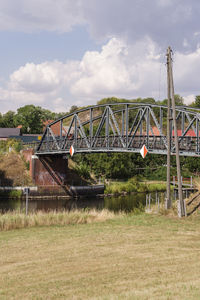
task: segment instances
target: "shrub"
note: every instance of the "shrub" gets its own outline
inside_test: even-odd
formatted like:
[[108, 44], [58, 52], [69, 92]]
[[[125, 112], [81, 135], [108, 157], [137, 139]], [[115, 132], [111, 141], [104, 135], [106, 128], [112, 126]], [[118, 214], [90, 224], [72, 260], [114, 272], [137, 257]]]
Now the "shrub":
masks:
[[86, 164], [80, 163], [80, 165], [76, 165], [75, 167], [75, 171], [77, 172], [79, 176], [84, 178], [85, 179], [90, 179], [90, 172], [89, 168]]

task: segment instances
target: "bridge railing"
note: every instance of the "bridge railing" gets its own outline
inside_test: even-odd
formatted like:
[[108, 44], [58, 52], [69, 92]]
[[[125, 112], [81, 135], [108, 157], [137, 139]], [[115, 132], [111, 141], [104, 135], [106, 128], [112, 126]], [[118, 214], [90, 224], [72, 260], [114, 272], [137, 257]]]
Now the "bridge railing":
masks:
[[[128, 150], [137, 150], [138, 153], [144, 144], [147, 146], [149, 151], [157, 149], [158, 150], [165, 150], [165, 145], [161, 136], [135, 136], [133, 140], [131, 140], [131, 137], [122, 136], [122, 141], [120, 136], [111, 136], [107, 137], [105, 136], [101, 136], [97, 138], [88, 138], [87, 141], [83, 138], [77, 138], [76, 141], [73, 139], [67, 139], [64, 137], [60, 138], [59, 136], [56, 140], [52, 138], [48, 140], [44, 140], [40, 149], [37, 153], [56, 152], [60, 153], [69, 152], [71, 146], [73, 145], [75, 152], [82, 152], [88, 150], [96, 151], [100, 152], [100, 151], [104, 152], [109, 150], [118, 149], [125, 152]], [[121, 145], [123, 140], [124, 145], [129, 145], [129, 147]], [[88, 149], [88, 142], [90, 146]]]

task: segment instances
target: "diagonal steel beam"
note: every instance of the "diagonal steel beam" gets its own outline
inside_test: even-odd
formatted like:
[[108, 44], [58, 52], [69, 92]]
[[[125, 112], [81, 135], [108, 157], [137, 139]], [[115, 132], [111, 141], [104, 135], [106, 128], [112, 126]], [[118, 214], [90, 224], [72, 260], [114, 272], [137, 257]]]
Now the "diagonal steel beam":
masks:
[[161, 137], [166, 148], [167, 148], [167, 144], [166, 137], [163, 135], [162, 130], [160, 126], [158, 121], [157, 120], [155, 115], [151, 107], [150, 108], [150, 113], [153, 119], [155, 124], [159, 131]]
[[136, 124], [139, 114], [140, 114], [141, 117], [141, 113], [142, 109], [139, 109], [133, 122], [129, 133], [129, 137], [130, 137]]
[[51, 128], [52, 127], [49, 127], [49, 131], [57, 148], [59, 151], [60, 149], [60, 148], [58, 144], [54, 134]]
[[[184, 138], [188, 131], [191, 127], [196, 119], [196, 117], [194, 117], [190, 122], [190, 123], [186, 129], [181, 137], [180, 136], [178, 141], [180, 144], [180, 141]], [[172, 151], [175, 150], [175, 145], [172, 150]]]
[[85, 141], [88, 148], [91, 148], [90, 144], [85, 133], [85, 131], [80, 120], [80, 119], [77, 114], [75, 115], [79, 125], [79, 129], [82, 136]]
[[[149, 120], [149, 126], [152, 136], [155, 136], [151, 125], [150, 122], [150, 117]], [[147, 123], [148, 121], [148, 117], [146, 113], [144, 117], [144, 118]]]
[[141, 116], [140, 115], [140, 119], [138, 123], [132, 136], [131, 137], [131, 138], [128, 144], [128, 148], [129, 148], [136, 134], [142, 120], [146, 112], [147, 108], [148, 107], [145, 107]]
[[124, 149], [126, 147], [120, 132], [116, 119], [113, 112], [111, 108], [109, 106], [109, 112], [111, 116], [117, 132], [118, 136], [123, 147]]
[[[189, 122], [190, 123], [191, 123], [191, 119], [188, 112], [185, 112], [185, 114]], [[192, 128], [195, 133], [196, 136], [196, 129], [193, 124], [192, 122]]]
[[103, 126], [105, 122], [107, 110], [107, 107], [106, 107], [101, 118], [101, 120], [98, 127], [96, 132], [92, 143], [92, 147], [94, 147], [96, 145], [97, 137], [99, 136]]
[[75, 117], [73, 115], [73, 118], [71, 120], [70, 125], [68, 129], [67, 133], [64, 139], [63, 143], [61, 147], [63, 149], [65, 149], [67, 140], [71, 130], [74, 120]]

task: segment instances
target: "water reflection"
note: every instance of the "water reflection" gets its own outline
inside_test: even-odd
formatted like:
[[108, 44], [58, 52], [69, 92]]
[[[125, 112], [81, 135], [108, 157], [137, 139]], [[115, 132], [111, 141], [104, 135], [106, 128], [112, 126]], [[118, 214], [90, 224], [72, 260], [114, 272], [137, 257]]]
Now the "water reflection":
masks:
[[[133, 193], [135, 194], [128, 195], [108, 197], [100, 198], [95, 197], [89, 198], [71, 199], [37, 200], [33, 200], [29, 201], [29, 212], [41, 211], [60, 210], [67, 210], [69, 211], [75, 209], [85, 209], [89, 208], [90, 209], [94, 208], [100, 210], [104, 208], [115, 212], [120, 211], [130, 212], [135, 208], [137, 208], [142, 205], [145, 206], [146, 204], [146, 193]], [[21, 199], [0, 199], [0, 211], [4, 213], [9, 210], [11, 211], [15, 210], [20, 211], [25, 211], [25, 201]], [[151, 205], [155, 204], [156, 198], [155, 193], [151, 193]], [[164, 193], [158, 193], [157, 195], [162, 202], [164, 198]]]

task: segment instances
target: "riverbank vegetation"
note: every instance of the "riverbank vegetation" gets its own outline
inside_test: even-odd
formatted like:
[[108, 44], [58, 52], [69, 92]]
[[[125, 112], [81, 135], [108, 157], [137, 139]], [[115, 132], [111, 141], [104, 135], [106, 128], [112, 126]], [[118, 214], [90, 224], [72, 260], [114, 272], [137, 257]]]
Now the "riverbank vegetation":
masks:
[[0, 154], [0, 185], [3, 186], [16, 186], [31, 185], [31, 179], [28, 172], [28, 168], [23, 158], [20, 154], [13, 151], [13, 152], [2, 154]]
[[[141, 179], [165, 181], [166, 179], [166, 171], [167, 157], [164, 155], [153, 155], [147, 154], [144, 160], [139, 153], [98, 153], [96, 154], [77, 154], [73, 157], [73, 161], [78, 165], [81, 165], [82, 170], [87, 170], [87, 175], [92, 172], [97, 178], [106, 179], [110, 179], [127, 180], [131, 178], [136, 176]], [[198, 169], [200, 172], [200, 166], [198, 161], [193, 162], [194, 158], [190, 157], [181, 157], [182, 177], [190, 177], [191, 175], [198, 174]], [[171, 176], [176, 176], [176, 161], [174, 155], [171, 158]]]
[[144, 182], [139, 178], [135, 176], [135, 177], [132, 178], [125, 182], [115, 182], [107, 184], [106, 185], [105, 194], [114, 194], [114, 195], [123, 193], [142, 192], [161, 192], [166, 190], [166, 183], [164, 182]]
[[0, 259], [1, 272], [0, 281], [0, 299], [139, 299], [199, 299], [200, 291], [200, 264], [199, 257], [200, 239], [199, 216], [180, 219], [148, 214], [139, 214], [137, 215], [125, 215], [119, 218], [110, 219], [104, 222], [97, 222], [90, 224], [84, 224], [36, 227], [1, 232], [0, 237], [1, 252]]

